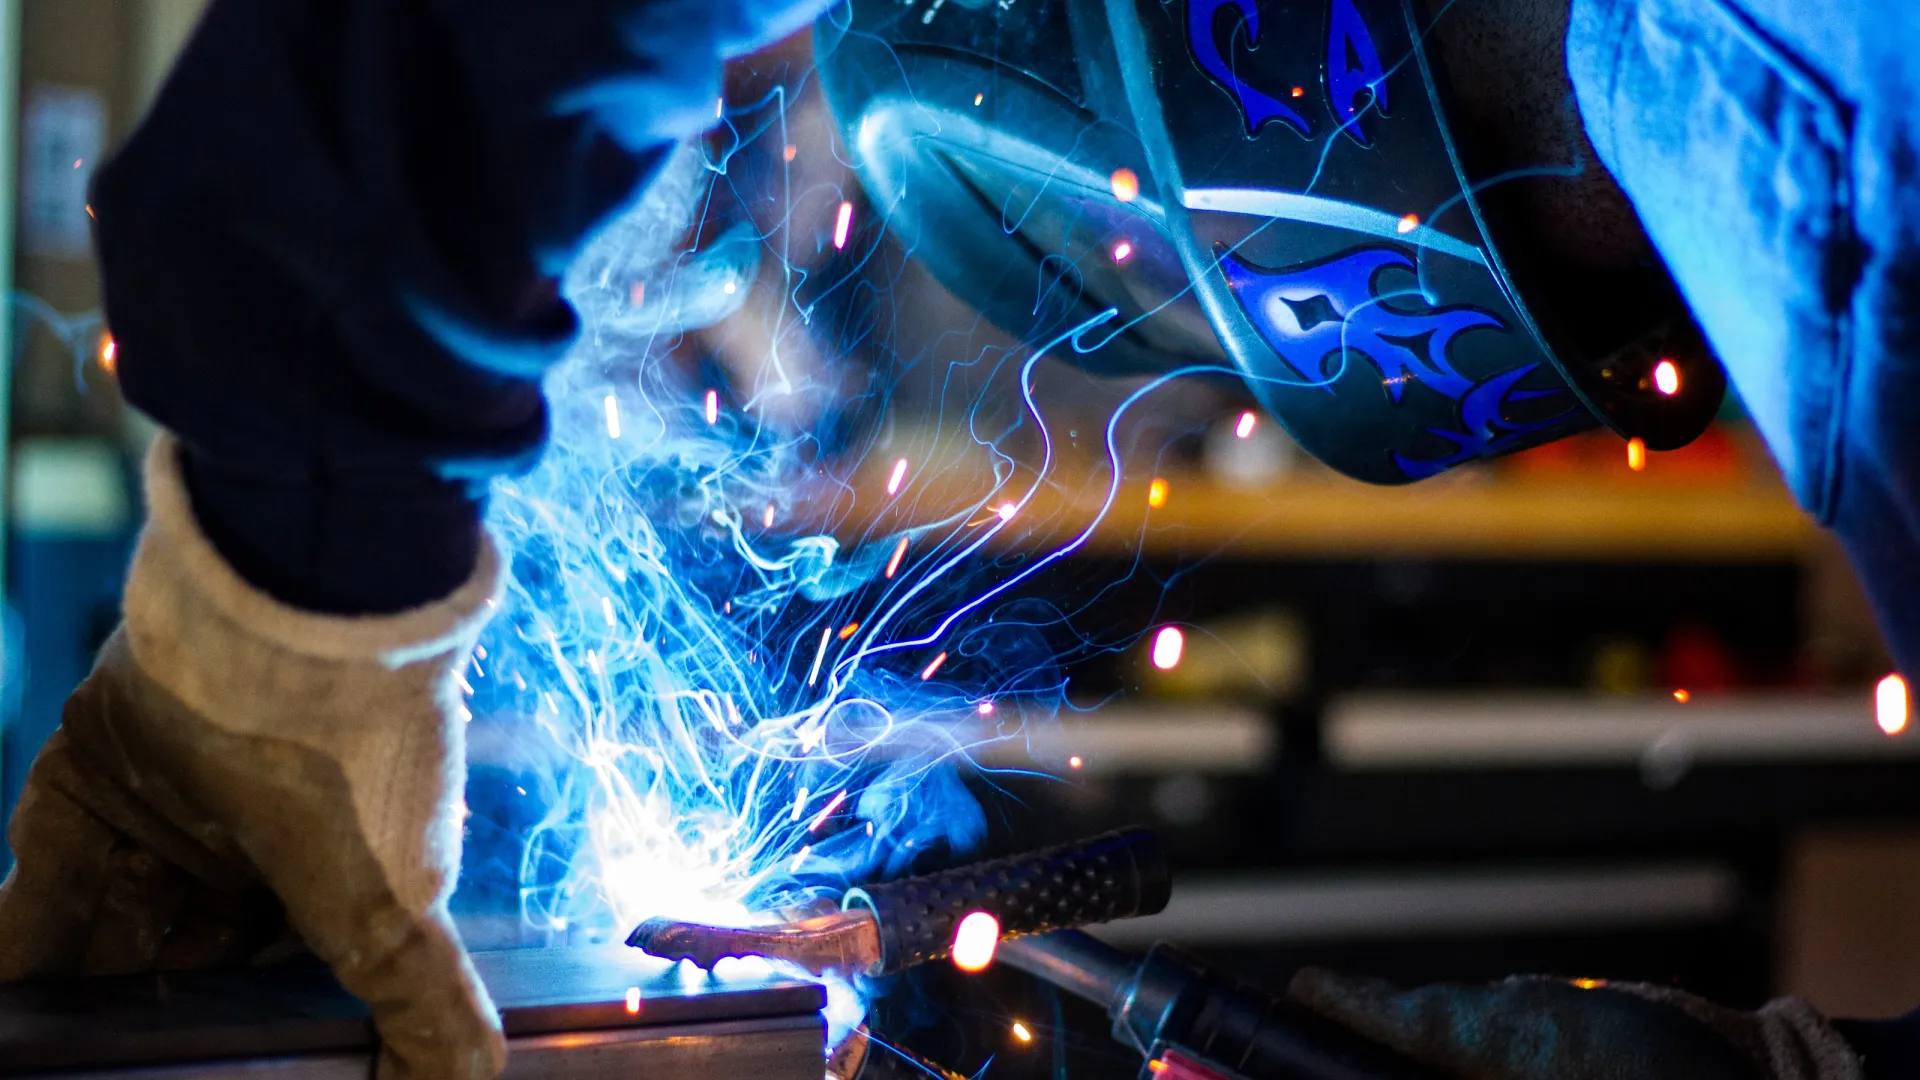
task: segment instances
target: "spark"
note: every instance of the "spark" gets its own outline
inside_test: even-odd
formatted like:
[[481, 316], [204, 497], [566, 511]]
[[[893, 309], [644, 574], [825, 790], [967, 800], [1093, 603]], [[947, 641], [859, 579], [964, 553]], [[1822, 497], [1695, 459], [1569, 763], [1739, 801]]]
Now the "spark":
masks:
[[1166, 507], [1169, 498], [1170, 490], [1169, 484], [1165, 479], [1156, 477], [1149, 484], [1147, 501], [1150, 508], [1159, 509]]
[[1401, 234], [1408, 234], [1420, 226], [1420, 219], [1417, 214], [1409, 213], [1400, 218], [1396, 226], [1396, 231]]
[[762, 521], [765, 528], [772, 528], [775, 520], [775, 508], [773, 504], [769, 503], [764, 510]]
[[920, 675], [921, 681], [929, 681], [935, 675], [944, 664], [948, 657], [947, 651], [941, 651], [922, 671]]
[[1069, 768], [1077, 770], [1082, 768], [1084, 764], [1084, 759], [1078, 755], [1069, 756], [1068, 763]]
[[995, 704], [991, 701], [981, 701], [976, 708], [977, 714], [984, 717], [993, 715], [995, 711]]
[[787, 162], [791, 163], [796, 159], [798, 151], [797, 147], [793, 144], [788, 144], [784, 147], [783, 154], [783, 159]]
[[604, 405], [607, 432], [610, 438], [618, 440], [621, 436], [621, 424], [617, 398], [611, 393], [605, 396]]
[[1129, 241], [1122, 240], [1116, 244], [1112, 250], [1112, 258], [1115, 263], [1125, 262], [1133, 253], [1133, 247]]
[[724, 97], [721, 97], [716, 100], [715, 119], [722, 119], [724, 111]]
[[1571, 980], [1571, 985], [1580, 989], [1587, 990], [1599, 988], [1606, 985], [1604, 980], [1589, 978], [1578, 978]]
[[833, 245], [836, 250], [844, 249], [848, 239], [854, 209], [851, 201], [843, 201], [839, 207], [836, 219], [833, 236]]
[[1012, 502], [1006, 502], [997, 507], [994, 512], [999, 519], [1003, 522], [1007, 522], [1011, 521], [1018, 511], [1017, 505]]
[[601, 603], [603, 614], [610, 628], [614, 628], [618, 625], [614, 606], [611, 597], [602, 596]]
[[1115, 198], [1122, 203], [1130, 203], [1140, 195], [1140, 185], [1138, 175], [1131, 168], [1122, 167], [1113, 171], [1110, 177], [1110, 188]]
[[1635, 472], [1645, 470], [1647, 463], [1647, 449], [1644, 440], [1638, 437], [1634, 437], [1627, 442], [1627, 462], [1629, 469]]
[[849, 640], [860, 629], [860, 623], [856, 622], [850, 622], [839, 631], [838, 636], [839, 640], [844, 641]]
[[809, 687], [814, 686], [817, 682], [825, 654], [832, 636], [832, 627], [823, 627], [818, 648], [812, 664], [807, 683]]
[[1678, 703], [1684, 704], [1689, 702], [1691, 698], [1691, 693], [1686, 689], [1680, 688], [1673, 690], [1672, 695], [1673, 699]]
[[1151, 661], [1156, 668], [1163, 670], [1171, 670], [1180, 664], [1184, 650], [1184, 634], [1178, 627], [1168, 626], [1160, 629], [1154, 637], [1151, 648]]
[[807, 787], [803, 786], [798, 789], [790, 816], [790, 821], [797, 822], [802, 818], [806, 806], [810, 799], [810, 792]]
[[1290, 95], [1294, 98], [1304, 97], [1305, 91], [1304, 87], [1295, 85], [1291, 88]]
[[789, 873], [798, 873], [800, 867], [811, 852], [811, 845], [803, 845], [788, 867]]
[[891, 497], [897, 495], [901, 488], [909, 467], [908, 458], [902, 457], [895, 462], [889, 477], [886, 487], [887, 494]]
[[1679, 392], [1681, 384], [1680, 372], [1672, 360], [1663, 359], [1654, 367], [1653, 378], [1655, 387], [1661, 395], [1672, 397]]
[[640, 1014], [642, 1001], [640, 988], [636, 986], [629, 986], [625, 993], [625, 1009], [630, 1016]]
[[1001, 926], [994, 915], [985, 911], [974, 911], [962, 918], [957, 926], [951, 949], [952, 962], [963, 971], [976, 974], [990, 966], [1000, 938]]
[[1021, 1021], [1015, 1021], [1012, 1026], [1012, 1033], [1016, 1039], [1023, 1043], [1029, 1043], [1033, 1040], [1033, 1036], [1030, 1030]]
[[646, 293], [645, 281], [634, 281], [629, 288], [628, 298], [630, 306], [635, 309], [639, 309], [644, 306]]
[[1910, 712], [1910, 697], [1907, 682], [1898, 674], [1889, 674], [1879, 681], [1875, 690], [1876, 722], [1882, 731], [1889, 736], [1901, 734], [1908, 727]]
[[737, 283], [732, 280], [728, 280], [723, 284], [722, 289], [723, 293], [727, 295], [734, 295], [737, 291]]
[[848, 794], [847, 789], [842, 789], [834, 795], [824, 809], [815, 816], [808, 828], [809, 833], [817, 832], [840, 806], [846, 801]]
[[718, 415], [718, 393], [716, 389], [707, 389], [705, 397], [705, 416], [707, 424], [712, 425], [717, 423]]
[[96, 219], [95, 213], [89, 202], [89, 204], [85, 204], [85, 210], [90, 219]]
[[885, 579], [892, 579], [895, 575], [907, 550], [911, 538], [907, 535], [902, 535], [898, 541], [884, 573]]
[[1254, 432], [1257, 422], [1256, 414], [1250, 410], [1242, 412], [1235, 426], [1234, 433], [1236, 438], [1244, 440], [1250, 437]]
[[99, 364], [109, 374], [115, 374], [117, 370], [117, 341], [110, 335], [103, 335], [102, 341], [99, 352]]
[[984, 92], [976, 93], [973, 104], [976, 107], [980, 106], [983, 102], [984, 98]]

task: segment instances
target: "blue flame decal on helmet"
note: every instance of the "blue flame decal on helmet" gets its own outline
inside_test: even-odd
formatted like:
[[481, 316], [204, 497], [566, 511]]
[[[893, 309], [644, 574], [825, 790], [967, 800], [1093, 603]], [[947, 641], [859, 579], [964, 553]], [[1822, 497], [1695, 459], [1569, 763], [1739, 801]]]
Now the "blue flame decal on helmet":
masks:
[[1241, 14], [1247, 33], [1247, 45], [1251, 48], [1260, 42], [1260, 14], [1255, 0], [1191, 0], [1188, 6], [1187, 36], [1194, 59], [1210, 79], [1233, 96], [1243, 115], [1249, 136], [1257, 135], [1263, 126], [1273, 120], [1283, 121], [1301, 135], [1311, 137], [1313, 132], [1311, 123], [1291, 107], [1242, 80], [1220, 48], [1217, 30], [1218, 14], [1222, 9], [1231, 7]]
[[1395, 463], [1411, 481], [1428, 478], [1469, 460], [1495, 455], [1515, 448], [1525, 437], [1558, 425], [1580, 410], [1578, 404], [1543, 420], [1520, 423], [1509, 421], [1502, 416], [1503, 407], [1510, 402], [1520, 402], [1563, 393], [1558, 390], [1539, 391], [1515, 390], [1514, 385], [1541, 366], [1533, 363], [1498, 374], [1476, 385], [1461, 398], [1462, 431], [1426, 427], [1421, 430], [1455, 444], [1455, 451], [1436, 459], [1410, 459], [1396, 452], [1392, 455]]
[[1303, 378], [1321, 379], [1324, 359], [1351, 351], [1365, 357], [1379, 369], [1383, 386], [1394, 403], [1401, 402], [1407, 382], [1415, 380], [1454, 400], [1460, 400], [1475, 384], [1455, 369], [1449, 358], [1450, 345], [1461, 333], [1483, 327], [1504, 331], [1504, 325], [1488, 311], [1461, 306], [1406, 313], [1386, 306], [1384, 301], [1404, 296], [1424, 300], [1416, 289], [1379, 293], [1378, 276], [1393, 268], [1413, 273], [1415, 264], [1400, 251], [1376, 247], [1353, 250], [1324, 261], [1283, 271], [1256, 267], [1227, 252], [1220, 259], [1230, 288], [1267, 345]]
[[1388, 92], [1383, 67], [1368, 27], [1351, 0], [1331, 0], [1329, 11], [1329, 31], [1325, 62], [1327, 90], [1336, 123], [1361, 146], [1370, 146], [1371, 142], [1362, 125], [1362, 116], [1370, 108], [1384, 115], [1388, 107]]

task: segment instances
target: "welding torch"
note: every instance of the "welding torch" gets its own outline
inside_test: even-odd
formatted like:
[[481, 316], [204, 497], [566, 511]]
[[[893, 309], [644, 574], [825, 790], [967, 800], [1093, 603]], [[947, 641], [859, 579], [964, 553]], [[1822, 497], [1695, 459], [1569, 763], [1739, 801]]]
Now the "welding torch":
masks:
[[[1220, 973], [1176, 947], [1160, 943], [1139, 960], [1073, 927], [1159, 912], [1171, 897], [1171, 877], [1158, 838], [1137, 827], [1043, 850], [850, 890], [837, 910], [763, 927], [723, 928], [656, 918], [639, 924], [626, 943], [661, 958], [690, 960], [708, 969], [724, 957], [758, 956], [783, 960], [821, 976], [878, 977], [951, 956], [962, 920], [983, 912], [998, 924], [1000, 961], [1107, 1009], [1115, 1038], [1145, 1055], [1143, 1076], [1158, 1080], [1437, 1080], [1439, 1074], [1360, 1037], [1277, 994]], [[876, 1080], [883, 1076], [947, 1076], [947, 1072], [896, 1047], [891, 1054], [873, 1054], [869, 1034], [861, 1030], [835, 1055], [832, 1072], [846, 1080]]]

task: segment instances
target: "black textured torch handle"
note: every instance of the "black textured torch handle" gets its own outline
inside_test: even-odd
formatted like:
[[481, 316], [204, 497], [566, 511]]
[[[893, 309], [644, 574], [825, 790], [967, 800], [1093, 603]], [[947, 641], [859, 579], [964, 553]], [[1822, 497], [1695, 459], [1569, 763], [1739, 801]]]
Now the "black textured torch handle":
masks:
[[1003, 938], [1021, 936], [1158, 912], [1164, 908], [1170, 896], [1170, 875], [1158, 838], [1148, 829], [1120, 830], [1075, 843], [867, 887], [881, 936], [881, 972], [889, 972], [949, 956], [959, 921], [974, 911], [987, 911], [999, 921]]

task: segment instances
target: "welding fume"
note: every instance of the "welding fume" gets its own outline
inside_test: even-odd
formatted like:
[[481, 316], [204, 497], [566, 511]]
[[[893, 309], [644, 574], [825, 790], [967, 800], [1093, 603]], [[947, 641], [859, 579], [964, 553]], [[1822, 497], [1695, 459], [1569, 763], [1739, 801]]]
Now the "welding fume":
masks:
[[[612, 949], [645, 973], [613, 977], [592, 1031], [727, 1019], [648, 1002], [751, 984], [799, 1011], [797, 1075], [942, 1075], [871, 1011], [898, 973], [930, 964], [1014, 968], [1106, 1011], [1128, 1075], [1225, 1079], [1451, 1077], [1473, 1080], [1870, 1080], [1920, 1076], [1920, 1019], [1840, 1020], [1792, 996], [1737, 1010], [1674, 986], [1537, 976], [1412, 986], [1315, 967], [1238, 980], [1169, 943], [1137, 956], [1079, 928], [1159, 911], [1182, 887], [1155, 835], [1131, 829], [998, 859], [976, 858], [998, 810], [969, 780], [983, 741], [1027, 741], [1071, 706], [1055, 630], [1073, 605], [1041, 587], [1131, 493], [1123, 431], [1188, 385], [1229, 386], [1333, 474], [1395, 488], [1600, 430], [1653, 452], [1692, 444], [1736, 392], [1799, 506], [1844, 545], [1899, 669], [1920, 672], [1920, 350], [1920, 7], [1889, 0], [1149, 0], [211, 0], [146, 116], [98, 171], [87, 197], [120, 393], [161, 427], [143, 466], [144, 517], [116, 626], [34, 762], [7, 834], [15, 862], [0, 891], [0, 1037], [17, 988], [232, 971], [241, 988], [291, 964], [321, 965], [371, 1024], [364, 1047], [382, 1080], [572, 1074], [562, 1042], [538, 1044], [448, 907], [469, 845], [469, 745], [510, 746], [528, 810], [502, 864], [515, 934]], [[980, 467], [886, 447], [896, 341], [861, 329], [884, 252], [941, 291], [936, 334], [985, 326], [1007, 343], [918, 378], [977, 399], [940, 417], [934, 443]], [[1051, 417], [1042, 362], [1115, 386], [1118, 404], [1094, 424]], [[803, 178], [812, 153], [844, 166], [845, 186]], [[778, 76], [743, 82], [732, 66], [759, 55]], [[793, 119], [804, 94], [825, 103], [812, 130]]]

